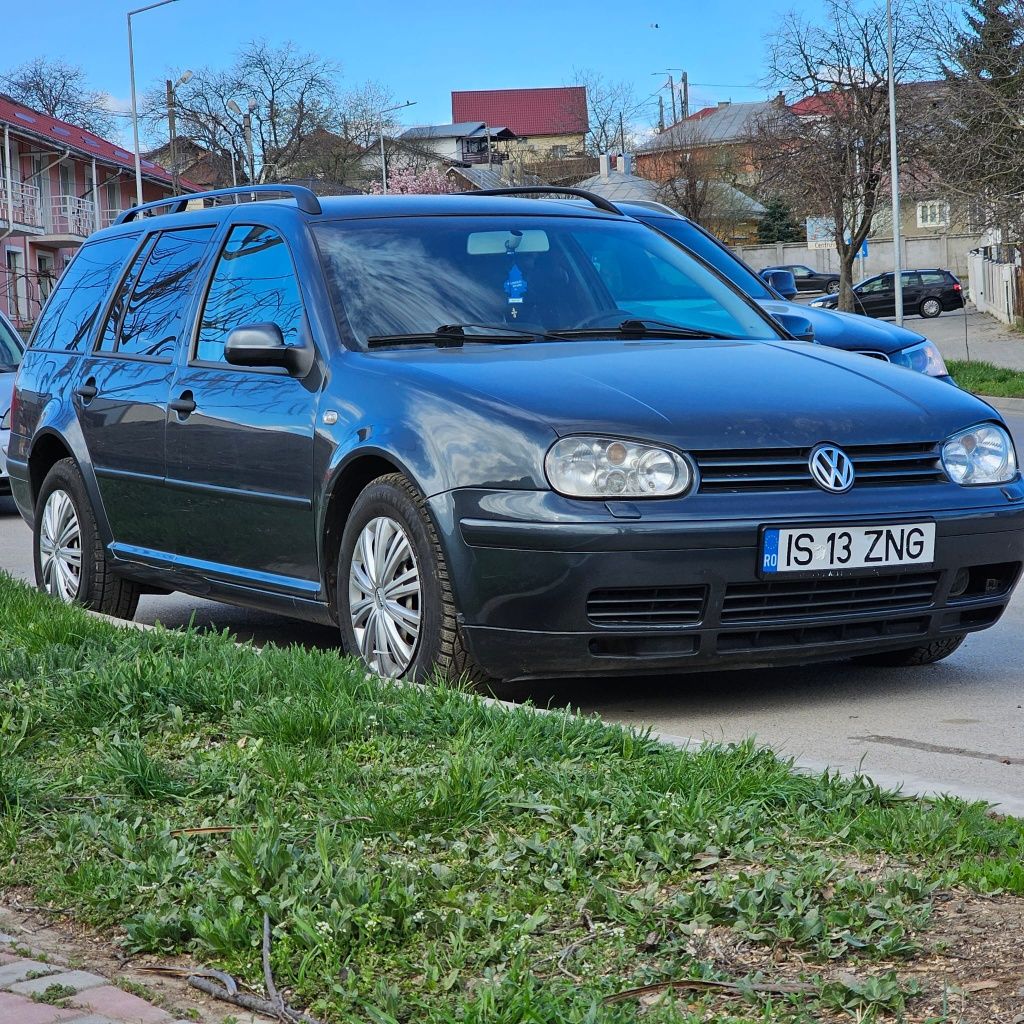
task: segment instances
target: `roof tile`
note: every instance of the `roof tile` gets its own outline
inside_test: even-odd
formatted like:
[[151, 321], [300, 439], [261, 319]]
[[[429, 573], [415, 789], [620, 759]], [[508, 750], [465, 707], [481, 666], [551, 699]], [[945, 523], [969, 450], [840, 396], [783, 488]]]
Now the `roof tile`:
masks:
[[585, 86], [458, 91], [452, 91], [452, 121], [480, 120], [490, 124], [505, 125], [520, 137], [584, 133], [588, 130], [587, 95]]

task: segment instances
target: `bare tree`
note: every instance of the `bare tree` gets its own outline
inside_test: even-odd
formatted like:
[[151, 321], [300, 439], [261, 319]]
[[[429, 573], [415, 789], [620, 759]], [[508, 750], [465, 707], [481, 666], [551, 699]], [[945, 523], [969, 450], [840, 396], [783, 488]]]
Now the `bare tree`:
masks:
[[946, 193], [972, 207], [976, 219], [1001, 229], [1003, 242], [1024, 242], [1024, 0], [968, 0], [962, 9], [924, 5], [920, 12], [945, 86], [941, 115], [933, 116], [926, 138], [926, 162]]
[[[222, 160], [233, 159], [243, 170], [242, 178], [249, 181], [245, 120], [250, 118], [256, 182], [274, 182], [302, 160], [320, 132], [333, 130], [338, 106], [337, 82], [341, 71], [334, 63], [315, 54], [300, 51], [290, 41], [274, 48], [262, 40], [247, 45], [230, 68], [223, 70], [206, 68], [194, 73], [191, 79], [176, 89], [177, 132]], [[163, 89], [153, 91], [147, 104], [149, 123], [155, 128], [163, 125], [167, 112]]]
[[[795, 209], [829, 218], [840, 263], [839, 307], [853, 309], [853, 261], [869, 233], [888, 186], [890, 160], [885, 7], [857, 8], [841, 0], [826, 0], [823, 23], [814, 25], [794, 13], [787, 15], [769, 46], [768, 62], [772, 84], [786, 92], [791, 106], [774, 106], [759, 122], [750, 140], [760, 172], [763, 192], [788, 200]], [[894, 73], [897, 83], [910, 81], [922, 68], [917, 39], [898, 10], [894, 12]], [[898, 100], [899, 149], [910, 154], [918, 147], [922, 129], [918, 107], [909, 101], [910, 90], [900, 88]]]
[[111, 113], [111, 100], [108, 94], [90, 88], [84, 70], [63, 60], [37, 57], [0, 76], [0, 84], [13, 99], [35, 110], [106, 137], [113, 133], [114, 119]]
[[614, 81], [599, 71], [575, 68], [572, 73], [572, 84], [586, 87], [589, 128], [586, 139], [587, 154], [594, 155], [621, 151], [628, 152], [635, 148], [638, 139], [635, 126], [644, 109], [644, 102], [638, 99], [633, 87], [628, 81]]

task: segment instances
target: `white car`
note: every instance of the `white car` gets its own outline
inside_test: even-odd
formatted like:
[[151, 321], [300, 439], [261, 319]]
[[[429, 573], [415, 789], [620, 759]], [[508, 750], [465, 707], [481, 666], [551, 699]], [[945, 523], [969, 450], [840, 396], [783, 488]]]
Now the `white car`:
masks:
[[6, 460], [10, 434], [10, 408], [17, 369], [22, 357], [23, 347], [19, 335], [11, 323], [0, 312], [0, 495], [10, 493], [10, 487]]

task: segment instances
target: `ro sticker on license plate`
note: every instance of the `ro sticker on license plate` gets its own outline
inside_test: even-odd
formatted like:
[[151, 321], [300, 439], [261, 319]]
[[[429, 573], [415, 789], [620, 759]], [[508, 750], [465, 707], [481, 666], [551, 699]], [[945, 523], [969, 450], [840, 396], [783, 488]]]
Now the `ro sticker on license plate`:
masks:
[[911, 523], [891, 525], [793, 528], [771, 528], [764, 531], [760, 565], [762, 573], [823, 572], [895, 566], [930, 564], [934, 559], [935, 523]]

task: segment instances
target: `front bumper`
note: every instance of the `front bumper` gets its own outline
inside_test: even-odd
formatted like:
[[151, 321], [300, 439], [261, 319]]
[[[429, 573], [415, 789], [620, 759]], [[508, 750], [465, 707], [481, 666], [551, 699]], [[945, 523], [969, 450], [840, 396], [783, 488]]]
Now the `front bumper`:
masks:
[[[996, 622], [1007, 605], [1024, 563], [1024, 486], [993, 490], [1003, 502], [995, 507], [918, 512], [903, 509], [855, 515], [766, 516], [755, 519], [649, 520], [628, 503], [610, 503], [614, 511], [582, 521], [570, 520], [572, 503], [536, 492], [452, 492], [430, 500], [442, 528], [465, 641], [477, 661], [492, 677], [509, 680], [563, 676], [611, 675], [757, 667], [835, 660], [926, 643], [932, 639], [985, 629]], [[758, 576], [760, 527], [774, 525], [905, 522], [932, 519], [936, 524], [936, 560], [928, 567], [901, 567], [820, 578]], [[967, 591], [955, 594], [965, 580], [959, 570], [969, 569]]]

